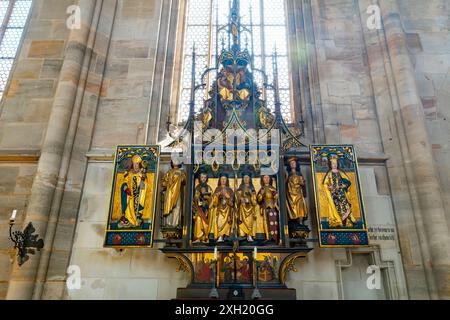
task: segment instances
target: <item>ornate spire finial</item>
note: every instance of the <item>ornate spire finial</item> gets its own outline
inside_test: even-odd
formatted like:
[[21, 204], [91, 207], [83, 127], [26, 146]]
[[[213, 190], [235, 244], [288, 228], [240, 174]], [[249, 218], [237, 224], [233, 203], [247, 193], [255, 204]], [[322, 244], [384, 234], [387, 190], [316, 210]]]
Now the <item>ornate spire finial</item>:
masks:
[[240, 50], [240, 44], [241, 46], [240, 39], [240, 1], [238, 0], [233, 0], [230, 16], [231, 21], [230, 22], [230, 32], [232, 36], [232, 49], [236, 52]]
[[[229, 0], [229, 18], [227, 39], [228, 41], [228, 47], [225, 51], [223, 41], [222, 44], [222, 52], [220, 55], [218, 62], [225, 67], [234, 65], [245, 69], [252, 60], [249, 53], [249, 42], [247, 28], [241, 26], [240, 7], [240, 0]], [[245, 45], [245, 49], [241, 50], [243, 45]], [[241, 37], [245, 34], [244, 38]], [[252, 43], [252, 49], [253, 47], [253, 41]]]
[[233, 0], [233, 4], [232, 7], [233, 13], [235, 13], [239, 18], [240, 10], [240, 0]]

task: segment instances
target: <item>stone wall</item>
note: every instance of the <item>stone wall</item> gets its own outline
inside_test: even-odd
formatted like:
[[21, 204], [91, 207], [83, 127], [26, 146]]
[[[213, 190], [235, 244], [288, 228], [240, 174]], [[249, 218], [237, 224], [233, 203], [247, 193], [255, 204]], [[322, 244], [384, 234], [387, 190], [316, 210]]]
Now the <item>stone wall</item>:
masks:
[[36, 165], [33, 163], [25, 163], [21, 164], [15, 163], [0, 163], [0, 226], [0, 299], [5, 299], [7, 292], [11, 267], [11, 261], [13, 257], [12, 243], [9, 238], [9, 218], [13, 209], [18, 209], [18, 217], [17, 221], [19, 226], [21, 221], [23, 221], [23, 214], [24, 210], [27, 205], [32, 182], [36, 171]]
[[36, 164], [47, 126], [54, 98], [55, 91], [63, 61], [69, 32], [66, 26], [66, 9], [75, 0], [43, 0], [34, 2], [28, 28], [25, 32], [22, 45], [10, 79], [9, 89], [3, 99], [0, 108], [0, 236], [0, 259], [2, 267], [0, 273], [0, 299], [5, 299], [11, 271], [10, 255], [12, 251], [8, 233], [9, 225], [9, 218], [13, 209], [18, 209], [17, 227], [21, 227], [25, 217], [25, 212], [31, 191], [31, 187], [36, 170]]
[[[383, 296], [390, 299], [408, 299], [408, 294], [404, 276], [402, 259], [399, 253], [398, 237], [391, 197], [387, 193], [385, 188], [387, 176], [384, 166], [360, 165], [361, 186], [363, 193], [371, 247], [360, 249], [340, 249], [318, 248], [317, 244], [314, 244], [314, 250], [308, 254], [304, 260], [297, 261], [295, 265], [298, 271], [289, 273], [287, 277], [287, 286], [297, 290], [297, 298], [304, 300], [339, 299], [355, 299], [358, 295], [360, 299], [378, 299]], [[367, 279], [371, 274], [366, 273], [369, 265], [379, 265], [385, 272], [382, 276], [385, 282], [379, 290], [368, 290], [366, 286]], [[312, 195], [311, 177], [309, 168], [305, 166], [302, 170], [308, 183], [307, 194]], [[315, 220], [315, 212], [311, 209], [310, 220], [314, 238], [317, 231]], [[308, 197], [309, 208], [313, 208], [311, 197]], [[393, 233], [376, 231], [391, 229]], [[382, 236], [388, 235], [389, 239]], [[367, 255], [370, 259], [365, 259]], [[352, 296], [348, 292], [353, 292]], [[346, 278], [343, 273], [347, 274]]]
[[187, 275], [176, 271], [178, 266], [175, 259], [169, 259], [157, 249], [125, 249], [122, 253], [113, 249], [103, 248], [105, 226], [108, 209], [109, 197], [111, 182], [112, 162], [90, 163], [86, 175], [86, 183], [84, 187], [74, 241], [70, 265], [75, 265], [80, 268], [82, 280], [81, 290], [68, 290], [66, 299], [171, 299], [176, 296], [176, 289], [180, 287], [186, 287], [188, 279]]
[[109, 54], [106, 60], [106, 65], [101, 94], [91, 149], [104, 148], [113, 149], [118, 144], [140, 144], [145, 143], [146, 125], [148, 117], [149, 102], [153, 78], [154, 60], [157, 42], [159, 17], [161, 8], [160, 1], [119, 1], [113, 28]]
[[[448, 103], [450, 96], [450, 22], [449, 18], [450, 12], [450, 5], [448, 1], [442, 0], [429, 3], [416, 0], [411, 1], [400, 1], [399, 6], [404, 27], [407, 34], [408, 46], [415, 69], [415, 75], [423, 107], [428, 132], [432, 145], [433, 156], [440, 173], [438, 177], [447, 209], [450, 205], [450, 165], [448, 159], [450, 155], [450, 127], [449, 123], [450, 117], [450, 110]], [[450, 221], [450, 210], [447, 210], [448, 221]]]
[[9, 89], [2, 103], [2, 111], [0, 119], [0, 149], [37, 149], [41, 147], [50, 113], [67, 43], [69, 32], [66, 26], [66, 10], [69, 5], [73, 4], [74, 0], [47, 0], [43, 1], [35, 1], [30, 22], [25, 34], [22, 46], [10, 82]]
[[383, 152], [374, 102], [372, 85], [370, 77], [359, 9], [357, 2], [350, 0], [333, 1], [332, 5], [326, 1], [313, 1], [314, 26], [315, 30], [317, 62], [321, 96], [322, 100], [323, 126], [325, 137], [325, 143], [332, 144], [354, 144], [359, 152], [367, 155], [380, 156]]

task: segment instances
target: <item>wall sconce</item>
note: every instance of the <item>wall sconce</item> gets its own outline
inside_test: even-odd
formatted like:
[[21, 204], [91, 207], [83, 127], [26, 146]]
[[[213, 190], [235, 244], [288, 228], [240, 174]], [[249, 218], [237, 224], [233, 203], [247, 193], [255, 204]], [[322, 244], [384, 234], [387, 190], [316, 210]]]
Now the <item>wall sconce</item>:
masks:
[[36, 250], [39, 251], [43, 248], [44, 244], [43, 239], [38, 239], [39, 235], [32, 234], [36, 231], [32, 223], [30, 221], [23, 231], [16, 231], [12, 232], [13, 225], [14, 227], [17, 210], [14, 210], [10, 219], [10, 226], [9, 233], [11, 241], [14, 243], [14, 247], [17, 251], [17, 261], [19, 266], [22, 266], [29, 258], [29, 254], [35, 254]]

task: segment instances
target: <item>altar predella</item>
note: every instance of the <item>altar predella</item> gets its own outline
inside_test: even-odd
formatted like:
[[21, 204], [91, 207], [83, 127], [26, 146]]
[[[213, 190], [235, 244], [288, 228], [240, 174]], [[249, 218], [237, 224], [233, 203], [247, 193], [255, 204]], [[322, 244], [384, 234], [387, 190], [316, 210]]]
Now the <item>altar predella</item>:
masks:
[[[269, 79], [265, 72], [254, 67], [253, 26], [240, 24], [240, 1], [234, 0], [230, 11], [228, 25], [215, 27], [216, 53], [215, 66], [205, 70], [200, 79], [196, 79], [196, 64], [195, 47], [192, 54], [192, 85], [189, 117], [184, 127], [167, 146], [117, 146], [104, 246], [117, 248], [138, 247], [152, 247], [154, 241], [163, 242], [162, 251], [169, 257], [178, 259], [181, 269], [190, 273], [191, 280], [188, 288], [178, 289], [178, 297], [219, 297], [219, 291], [232, 289], [233, 295], [245, 295], [245, 290], [253, 290], [253, 297], [275, 294], [288, 299], [293, 296], [285, 284], [286, 273], [294, 269], [294, 261], [312, 251], [312, 242], [317, 241], [320, 247], [351, 247], [368, 245], [367, 229], [356, 157], [353, 145], [318, 145], [306, 146], [302, 141], [303, 124], [289, 125], [283, 119], [280, 108], [277, 56], [275, 51], [272, 66], [273, 79]], [[158, 174], [162, 156], [161, 147], [172, 150], [169, 170]], [[196, 105], [196, 96], [199, 90], [206, 88], [207, 95], [201, 106]], [[312, 179], [306, 180], [301, 167], [310, 167]], [[310, 231], [309, 222], [317, 222], [317, 239]], [[189, 156], [182, 158], [178, 153], [179, 149]], [[306, 189], [313, 190], [313, 194], [307, 194]], [[165, 239], [156, 239], [159, 233]]]

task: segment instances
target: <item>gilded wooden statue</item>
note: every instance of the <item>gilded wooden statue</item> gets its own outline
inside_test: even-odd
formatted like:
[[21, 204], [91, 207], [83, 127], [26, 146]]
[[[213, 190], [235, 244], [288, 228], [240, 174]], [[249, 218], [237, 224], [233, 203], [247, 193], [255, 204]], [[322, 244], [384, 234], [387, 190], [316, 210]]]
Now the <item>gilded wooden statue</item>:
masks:
[[307, 219], [307, 210], [306, 203], [304, 198], [303, 189], [305, 186], [305, 182], [304, 178], [301, 173], [300, 168], [297, 157], [293, 157], [288, 159], [287, 186], [287, 191], [286, 195], [287, 201], [287, 207], [289, 220], [297, 221], [302, 222]]
[[210, 220], [209, 233], [218, 242], [223, 242], [225, 237], [229, 237], [231, 235], [234, 212], [234, 198], [235, 198], [233, 190], [229, 187], [229, 179], [227, 174], [222, 174], [219, 180], [219, 184], [213, 195], [210, 213]]
[[162, 180], [164, 199], [163, 211], [164, 221], [165, 227], [179, 227], [181, 222], [182, 202], [182, 193], [184, 186], [186, 183], [186, 175], [180, 165], [174, 164], [172, 161], [171, 168], [164, 176]]
[[199, 177], [199, 184], [195, 187], [193, 201], [193, 211], [194, 221], [193, 242], [196, 243], [203, 242], [203, 243], [208, 241], [209, 225], [209, 214], [213, 191], [208, 182], [208, 177], [206, 173], [202, 172]]
[[253, 242], [253, 238], [255, 237], [256, 231], [255, 225], [257, 216], [259, 213], [259, 207], [257, 201], [256, 195], [256, 191], [252, 183], [251, 174], [245, 173], [242, 180], [241, 184], [237, 192], [236, 199], [237, 197], [237, 205], [239, 224], [239, 237], [246, 237], [248, 242]]
[[279, 229], [279, 217], [278, 194], [277, 189], [273, 185], [273, 178], [265, 174], [261, 179], [261, 184], [262, 186], [258, 193], [257, 198], [259, 204], [261, 209], [264, 213], [267, 222], [268, 236], [267, 240], [273, 241], [277, 244], [280, 238]]

